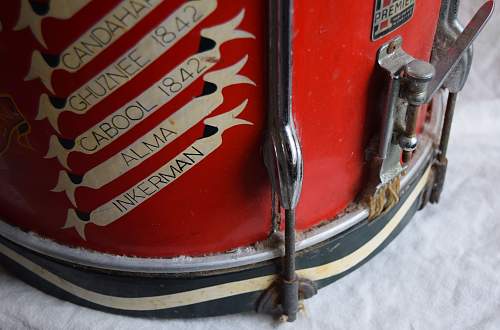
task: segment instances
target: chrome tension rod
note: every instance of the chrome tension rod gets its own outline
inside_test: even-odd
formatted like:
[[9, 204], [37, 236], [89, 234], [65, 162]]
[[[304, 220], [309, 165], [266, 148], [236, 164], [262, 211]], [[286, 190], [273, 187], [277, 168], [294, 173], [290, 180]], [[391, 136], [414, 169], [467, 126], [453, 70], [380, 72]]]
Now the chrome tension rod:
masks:
[[[260, 306], [258, 311], [279, 313], [289, 322], [295, 321], [299, 306], [299, 299], [305, 299], [315, 294], [317, 290], [313, 282], [298, 277], [296, 273], [295, 254], [296, 237], [295, 232], [295, 211], [301, 194], [303, 175], [303, 161], [300, 143], [293, 119], [292, 102], [292, 43], [291, 36], [293, 24], [292, 20], [293, 0], [274, 0], [269, 2], [269, 81], [270, 91], [269, 96], [268, 135], [264, 147], [264, 157], [273, 188], [273, 192], [278, 194], [280, 203], [285, 212], [285, 249], [281, 278], [278, 288], [278, 306]], [[274, 304], [273, 299], [269, 297], [270, 305]], [[277, 216], [282, 216], [278, 209]]]

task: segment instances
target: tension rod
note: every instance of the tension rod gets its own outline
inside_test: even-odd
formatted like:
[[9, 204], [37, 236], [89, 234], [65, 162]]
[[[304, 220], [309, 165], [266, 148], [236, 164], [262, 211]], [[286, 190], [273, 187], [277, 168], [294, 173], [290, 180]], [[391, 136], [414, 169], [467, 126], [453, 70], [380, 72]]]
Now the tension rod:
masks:
[[[284, 254], [281, 275], [279, 279], [264, 295], [258, 310], [271, 312], [280, 315], [289, 322], [296, 320], [299, 304], [299, 299], [307, 299], [318, 292], [313, 282], [306, 279], [299, 278], [296, 273], [296, 220], [295, 211], [300, 198], [303, 176], [303, 161], [301, 147], [297, 131], [294, 124], [292, 104], [292, 17], [293, 5], [292, 0], [269, 1], [269, 83], [270, 88], [269, 99], [269, 132], [264, 147], [264, 158], [273, 187], [273, 191], [277, 193], [280, 205], [285, 212]], [[279, 230], [278, 225], [279, 221], [274, 220], [275, 230]], [[279, 208], [272, 213], [281, 216]], [[276, 293], [278, 299], [274, 299]]]
[[435, 175], [434, 184], [430, 197], [430, 201], [433, 203], [438, 203], [442, 192], [446, 176], [448, 161], [447, 157], [447, 152], [455, 108], [458, 96], [458, 93], [454, 93], [450, 92], [448, 96], [443, 125], [437, 158], [433, 167]]
[[296, 272], [296, 265], [295, 260], [296, 256], [295, 251], [295, 210], [293, 209], [287, 210], [285, 212], [285, 255], [284, 260], [282, 301], [283, 311], [286, 316], [287, 321], [290, 322], [295, 321], [299, 306], [299, 281]]

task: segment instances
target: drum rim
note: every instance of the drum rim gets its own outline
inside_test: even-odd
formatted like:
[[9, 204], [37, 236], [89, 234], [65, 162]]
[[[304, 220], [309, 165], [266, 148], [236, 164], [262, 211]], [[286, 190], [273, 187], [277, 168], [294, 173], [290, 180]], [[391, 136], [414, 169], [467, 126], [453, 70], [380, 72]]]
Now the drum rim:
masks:
[[[189, 256], [182, 256], [170, 258], [157, 258], [135, 257], [115, 255], [86, 249], [66, 246], [32, 232], [26, 232], [0, 219], [0, 235], [12, 242], [28, 249], [64, 262], [98, 269], [131, 273], [170, 274], [192, 273], [231, 269], [263, 262], [282, 256], [282, 249], [278, 247], [268, 247], [256, 248], [252, 251], [248, 251], [248, 246], [228, 252], [223, 252], [211, 255], [193, 257]], [[368, 218], [369, 213], [367, 208], [360, 208], [323, 225], [316, 226], [302, 233], [296, 244], [296, 250], [300, 251], [315, 245], [348, 230]], [[415, 153], [415, 161], [411, 163], [406, 175], [401, 180], [402, 189], [407, 186], [423, 167], [427, 165], [433, 153], [433, 144], [442, 122], [443, 102], [443, 91], [437, 95], [434, 103], [438, 111], [432, 111], [432, 119], [421, 138], [421, 148]]]
[[[228, 269], [266, 261], [282, 256], [282, 249], [275, 247], [256, 248], [252, 251], [244, 251], [249, 247], [243, 247], [233, 251], [204, 256], [181, 256], [170, 258], [157, 258], [135, 257], [115, 255], [86, 249], [66, 246], [47, 238], [44, 238], [33, 232], [26, 232], [0, 219], [0, 235], [9, 240], [21, 246], [36, 252], [65, 262], [100, 269], [137, 273], [187, 273]], [[361, 208], [320, 226], [314, 227], [306, 232], [302, 232], [302, 238], [297, 241], [296, 250], [300, 251], [330, 238], [348, 230], [359, 223], [367, 219], [369, 213], [367, 208]], [[418, 157], [401, 181], [401, 188], [405, 187], [422, 167], [424, 167], [431, 154], [432, 141], [427, 137], [423, 142], [424, 148], [416, 157]]]

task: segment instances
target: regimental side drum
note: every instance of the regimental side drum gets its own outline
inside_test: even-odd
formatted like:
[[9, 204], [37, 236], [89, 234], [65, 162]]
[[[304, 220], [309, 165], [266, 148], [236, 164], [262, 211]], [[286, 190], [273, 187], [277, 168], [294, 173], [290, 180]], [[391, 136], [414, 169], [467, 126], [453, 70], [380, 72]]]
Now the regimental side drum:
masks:
[[243, 0], [20, 0], [6, 2], [0, 14], [0, 64], [3, 77], [0, 81], [0, 217], [0, 254], [3, 264], [28, 283], [58, 297], [100, 310], [141, 316], [202, 316], [254, 310], [295, 318], [299, 300], [311, 297], [322, 287], [358, 267], [386, 245], [427, 201], [438, 202], [446, 171], [446, 151], [456, 97], [467, 77], [472, 57], [470, 46], [493, 11], [493, 0], [485, 3], [464, 30], [457, 21], [458, 0], [289, 1]]

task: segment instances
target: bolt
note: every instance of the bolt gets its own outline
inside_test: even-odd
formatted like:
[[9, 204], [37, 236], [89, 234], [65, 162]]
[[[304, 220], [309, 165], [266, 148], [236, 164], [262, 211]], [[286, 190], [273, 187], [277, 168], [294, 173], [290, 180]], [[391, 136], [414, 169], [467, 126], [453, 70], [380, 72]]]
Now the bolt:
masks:
[[387, 53], [390, 54], [394, 53], [395, 49], [396, 51], [397, 45], [395, 41], [393, 41], [388, 45], [387, 49]]

